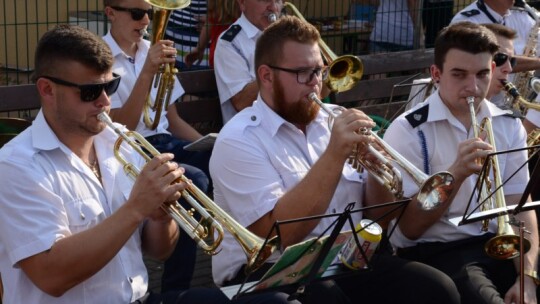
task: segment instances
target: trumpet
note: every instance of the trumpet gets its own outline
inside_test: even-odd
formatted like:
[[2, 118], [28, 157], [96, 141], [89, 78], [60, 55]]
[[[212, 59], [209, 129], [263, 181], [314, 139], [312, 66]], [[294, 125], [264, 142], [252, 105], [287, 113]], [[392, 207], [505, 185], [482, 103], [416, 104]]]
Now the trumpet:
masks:
[[[522, 115], [525, 115], [527, 110], [530, 109], [540, 111], [540, 103], [531, 102], [526, 100], [520, 93], [514, 85], [510, 82], [505, 80], [501, 80], [505, 90], [513, 99], [513, 106], [519, 110]], [[536, 145], [540, 143], [540, 128], [536, 128], [528, 134], [527, 141], [527, 146], [532, 146]], [[537, 78], [532, 78], [529, 83], [532, 89], [536, 94], [540, 89], [540, 80]], [[529, 152], [531, 153], [534, 151], [530, 150]]]
[[[356, 56], [350, 55], [345, 55], [338, 57], [327, 45], [321, 38], [318, 42], [323, 57], [329, 65], [327, 73], [324, 80], [327, 86], [334, 92], [343, 92], [349, 90], [356, 85], [361, 78], [363, 73], [363, 64]], [[303, 21], [307, 22], [303, 16], [293, 3], [285, 2], [284, 7], [290, 9], [294, 15]]]
[[[143, 112], [143, 117], [145, 125], [150, 129], [155, 130], [159, 124], [161, 114], [164, 109], [168, 108], [173, 90], [176, 77], [178, 70], [173, 64], [165, 64], [160, 67], [160, 71], [154, 76], [153, 87], [157, 89], [156, 97], [153, 104], [149, 93], [148, 92], [146, 105]], [[152, 45], [163, 38], [168, 21], [172, 10], [182, 9], [190, 5], [191, 0], [146, 0], [144, 1], [154, 6], [151, 43]], [[150, 108], [156, 113], [152, 120], [150, 113]]]
[[[349, 162], [353, 168], [358, 169], [362, 166], [368, 170], [377, 181], [383, 185], [398, 199], [403, 198], [402, 181], [402, 177], [400, 171], [393, 166], [392, 161], [394, 161], [410, 175], [419, 187], [417, 198], [420, 208], [427, 210], [431, 210], [438, 207], [447, 200], [453, 189], [453, 184], [454, 178], [451, 173], [443, 171], [430, 176], [427, 175], [416, 167], [388, 145], [375, 133], [371, 129], [359, 130], [364, 134], [373, 136], [377, 145], [389, 156], [389, 159], [371, 145], [367, 145], [368, 152], [377, 158], [378, 162], [377, 164], [361, 158], [355, 150], [349, 158]], [[309, 94], [308, 99], [318, 104], [324, 111], [330, 115], [330, 119], [329, 124], [331, 125], [333, 120], [339, 116], [330, 109], [313, 92]]]
[[[247, 257], [246, 273], [250, 273], [259, 268], [272, 254], [278, 248], [279, 240], [276, 236], [266, 242], [243, 227], [224, 211], [190, 181], [185, 176], [181, 176], [176, 182], [184, 182], [189, 186], [181, 192], [182, 197], [195, 209], [187, 211], [179, 203], [169, 204], [164, 204], [160, 207], [172, 217], [183, 230], [208, 254], [215, 255], [223, 239], [223, 226], [227, 229], [241, 246]], [[160, 154], [142, 135], [132, 131], [124, 132], [114, 125], [107, 113], [103, 112], [98, 115], [99, 120], [105, 123], [119, 135], [114, 146], [114, 153], [116, 158], [123, 166], [124, 170], [130, 177], [135, 178], [140, 174], [140, 169], [126, 160], [120, 152], [121, 144], [125, 142], [148, 162], [153, 158], [146, 153], [147, 150], [153, 157]], [[198, 222], [193, 216], [193, 211], [198, 212], [202, 219]], [[210, 241], [205, 240], [215, 236], [216, 240]]]
[[[492, 208], [505, 208], [506, 205], [498, 161], [497, 155], [493, 154], [486, 165], [485, 174], [478, 177], [477, 187], [482, 211], [486, 211]], [[510, 224], [510, 219], [508, 214], [497, 216], [497, 223], [498, 227], [496, 236], [487, 241], [484, 247], [485, 252], [491, 257], [497, 259], [511, 259], [519, 256], [520, 241], [520, 237], [515, 234]], [[474, 97], [470, 96], [467, 98], [473, 131], [475, 137], [479, 137], [481, 131], [485, 131], [487, 135], [487, 139], [492, 146], [494, 151], [496, 151], [495, 140], [491, 120], [490, 118], [486, 117], [478, 125], [474, 105]], [[489, 220], [483, 220], [481, 230], [488, 231]], [[530, 241], [524, 238], [524, 247], [525, 254], [530, 248]], [[491, 192], [492, 185], [496, 189], [495, 198]], [[493, 174], [493, 182], [489, 176], [491, 170]]]

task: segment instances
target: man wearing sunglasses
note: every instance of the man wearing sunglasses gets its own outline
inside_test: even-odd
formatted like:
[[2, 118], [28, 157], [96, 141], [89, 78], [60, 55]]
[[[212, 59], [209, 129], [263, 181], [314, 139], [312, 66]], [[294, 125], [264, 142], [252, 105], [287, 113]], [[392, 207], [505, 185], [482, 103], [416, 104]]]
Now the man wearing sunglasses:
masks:
[[[143, 33], [146, 31], [152, 17], [152, 6], [144, 0], [104, 0], [104, 11], [111, 23], [110, 31], [104, 38], [105, 42], [111, 47], [114, 57], [113, 72], [121, 75], [122, 80], [117, 92], [111, 99], [111, 116], [114, 121], [124, 124], [128, 129], [133, 130], [141, 134], [157, 149], [163, 153], [171, 153], [175, 155], [174, 161], [181, 163], [185, 170], [185, 175], [194, 182], [195, 186], [205, 192], [209, 191], [208, 164], [210, 152], [188, 151], [183, 149], [184, 146], [202, 137], [199, 133], [178, 115], [176, 104], [180, 99], [184, 91], [175, 76], [171, 98], [172, 102], [167, 109], [163, 109], [158, 126], [153, 130], [147, 127], [143, 118], [143, 111], [146, 106], [148, 96], [154, 103], [157, 89], [153, 87], [153, 79], [163, 64], [174, 64], [177, 51], [171, 40], [160, 40], [151, 46], [149, 41], [143, 39]], [[182, 234], [178, 243], [177, 248], [164, 265], [162, 288], [165, 291], [189, 288], [194, 269], [196, 258], [196, 243], [186, 234]], [[149, 110], [150, 116], [154, 117], [154, 111]], [[182, 200], [186, 208], [192, 208]]]
[[[179, 232], [177, 225], [161, 208], [163, 203], [178, 200], [180, 191], [186, 188], [186, 183], [172, 183], [185, 171], [172, 161], [173, 154], [161, 154], [146, 164], [140, 155], [124, 150], [126, 160], [143, 169], [134, 184], [113, 154], [113, 146], [119, 136], [96, 117], [102, 112], [110, 112], [110, 95], [114, 95], [121, 78], [112, 73], [113, 56], [104, 41], [87, 30], [77, 26], [63, 25], [54, 28], [43, 35], [36, 47], [34, 79], [41, 101], [41, 109], [32, 125], [0, 150], [0, 230], [0, 269], [4, 285], [3, 303], [161, 303], [161, 295], [148, 295], [148, 275], [142, 257], [143, 253], [158, 259], [165, 259], [174, 248]], [[202, 292], [187, 291], [172, 297], [187, 300], [181, 303], [227, 303], [228, 299], [216, 289]]]

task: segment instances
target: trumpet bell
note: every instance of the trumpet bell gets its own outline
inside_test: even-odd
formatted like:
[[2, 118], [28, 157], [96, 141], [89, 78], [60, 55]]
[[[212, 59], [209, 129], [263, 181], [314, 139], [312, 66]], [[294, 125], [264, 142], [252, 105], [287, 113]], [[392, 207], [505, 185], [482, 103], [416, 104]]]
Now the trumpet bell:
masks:
[[351, 89], [361, 80], [363, 73], [363, 65], [360, 60], [356, 57], [352, 55], [342, 55], [344, 56], [337, 57], [330, 65], [328, 69], [328, 73], [325, 80], [328, 84], [331, 90], [338, 92], [343, 92]]
[[156, 7], [167, 10], [181, 9], [185, 8], [190, 5], [191, 1], [192, 0], [143, 0], [146, 2]]
[[452, 174], [446, 171], [442, 171], [427, 177], [420, 187], [417, 196], [418, 203], [423, 210], [432, 210], [437, 208], [441, 204], [447, 201], [453, 189], [454, 178]]
[[[487, 255], [491, 257], [496, 259], [503, 260], [512, 259], [520, 256], [520, 237], [516, 235], [512, 234], [506, 234], [502, 235], [498, 235], [492, 238], [484, 245], [484, 249]], [[524, 253], [527, 253], [531, 247], [530, 241], [524, 238], [523, 247]]]

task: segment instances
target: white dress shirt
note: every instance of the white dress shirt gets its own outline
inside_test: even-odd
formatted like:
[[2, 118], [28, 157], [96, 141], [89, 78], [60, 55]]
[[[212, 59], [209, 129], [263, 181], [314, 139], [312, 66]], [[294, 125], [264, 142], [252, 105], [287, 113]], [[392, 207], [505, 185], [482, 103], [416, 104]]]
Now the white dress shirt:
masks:
[[[441, 100], [438, 93], [434, 93], [424, 102], [399, 116], [390, 126], [384, 136], [384, 140], [390, 144], [394, 149], [418, 168], [423, 170], [425, 161], [420, 131], [425, 139], [425, 150], [427, 154], [427, 163], [429, 167], [429, 174], [447, 170], [454, 162], [457, 157], [459, 143], [474, 136], [472, 130], [467, 130], [451, 113]], [[455, 217], [463, 216], [465, 209], [474, 190], [478, 176], [473, 174], [464, 181], [447, 212], [417, 240], [411, 240], [404, 236], [398, 226], [391, 238], [392, 244], [399, 248], [409, 247], [422, 242], [446, 242], [458, 240], [482, 234], [480, 230], [481, 222], [458, 226], [452, 224], [449, 220]], [[490, 117], [492, 121], [497, 151], [501, 151], [525, 147], [526, 133], [519, 119], [507, 116], [507, 111], [503, 111], [493, 104], [484, 100], [477, 114], [478, 123], [485, 117]], [[500, 172], [503, 183], [527, 160], [527, 151], [522, 151], [498, 155]], [[505, 195], [522, 194], [529, 179], [526, 166], [503, 186]], [[418, 187], [407, 174], [403, 174], [404, 195], [410, 197], [418, 191]], [[410, 114], [411, 119], [419, 121], [426, 120], [414, 129], [405, 117]], [[490, 232], [496, 232], [496, 220], [491, 220], [489, 228]], [[429, 104], [429, 110], [425, 118], [425, 112], [417, 110]], [[477, 206], [475, 197], [471, 206], [472, 209]]]
[[[133, 234], [114, 258], [98, 272], [85, 281], [73, 287], [60, 297], [56, 298], [45, 293], [34, 285], [18, 265], [19, 261], [50, 249], [56, 241], [92, 228], [104, 220], [122, 206], [129, 196], [133, 184], [123, 171], [122, 167], [113, 154], [113, 144], [118, 136], [108, 128], [95, 137], [95, 147], [98, 158], [103, 184], [99, 181], [87, 165], [62, 143], [58, 139], [40, 112], [31, 126], [0, 150], [0, 218], [0, 270], [4, 286], [4, 303], [112, 303], [129, 303], [141, 297], [146, 293], [148, 285], [148, 275], [142, 259], [140, 229]], [[140, 157], [133, 158], [126, 154], [126, 159], [141, 167], [144, 162]]]
[[[254, 60], [256, 43], [262, 32], [256, 27], [242, 14], [240, 18], [227, 30], [221, 34], [216, 46], [214, 57], [214, 69], [221, 105], [223, 120], [224, 124], [232, 118], [237, 112], [232, 104], [230, 99], [243, 89], [249, 83], [255, 80], [256, 76], [254, 68]], [[236, 35], [232, 41], [221, 39], [233, 26], [240, 26], [241, 30]]]
[[[115, 94], [111, 95], [111, 108], [113, 109], [122, 107], [126, 102], [132, 91], [145, 63], [148, 51], [150, 47], [150, 42], [146, 40], [142, 40], [138, 45], [138, 50], [134, 59], [125, 54], [109, 32], [103, 39], [111, 48], [114, 59], [113, 72], [121, 76], [121, 82]], [[135, 131], [145, 137], [158, 134], [171, 134], [168, 131], [169, 124], [166, 115], [168, 110], [163, 108], [158, 126], [155, 130], [152, 130], [145, 125], [142, 113]], [[177, 78], [175, 78], [174, 87], [171, 96], [171, 103], [176, 102], [185, 93]], [[151, 95], [151, 99], [155, 100], [157, 89], [152, 86]], [[149, 114], [152, 119], [155, 117], [155, 111], [149, 108]]]
[[[280, 198], [301, 181], [328, 146], [330, 137], [327, 121], [328, 115], [321, 110], [316, 119], [307, 126], [306, 135], [293, 125], [287, 122], [268, 107], [259, 97], [254, 104], [237, 114], [220, 132], [214, 147], [210, 163], [210, 171], [214, 184], [214, 199], [225, 211], [236, 219], [242, 226], [247, 227], [272, 210]], [[357, 172], [349, 165], [345, 165], [341, 179], [326, 213], [341, 213], [348, 204], [354, 202], [357, 209], [362, 206], [365, 176]], [[242, 265], [246, 263], [246, 257], [241, 248], [230, 234], [226, 233], [219, 253], [213, 257], [212, 264], [214, 281], [219, 285], [235, 276]], [[318, 236], [326, 229], [335, 218], [324, 218], [306, 238]], [[360, 212], [353, 214], [353, 222], [358, 223], [361, 218]], [[267, 262], [275, 262], [278, 257], [275, 253]], [[308, 204], [311, 202], [298, 202], [298, 204]], [[346, 225], [345, 230], [352, 229]]]

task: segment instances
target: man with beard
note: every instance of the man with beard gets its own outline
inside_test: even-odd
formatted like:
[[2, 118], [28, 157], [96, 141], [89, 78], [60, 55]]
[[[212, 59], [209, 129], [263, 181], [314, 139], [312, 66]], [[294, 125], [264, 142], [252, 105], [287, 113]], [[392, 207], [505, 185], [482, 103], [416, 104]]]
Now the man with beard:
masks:
[[[331, 130], [327, 122], [329, 116], [307, 97], [312, 93], [320, 94], [324, 66], [317, 41], [321, 38], [315, 27], [294, 17], [283, 17], [266, 29], [258, 40], [255, 55], [255, 67], [260, 94], [254, 104], [236, 115], [224, 126], [217, 139], [210, 162], [210, 171], [215, 183], [214, 200], [241, 224], [259, 236], [265, 238], [275, 222], [342, 211], [351, 201], [356, 208], [393, 201], [394, 197], [371, 177], [352, 168], [346, 161], [357, 143], [361, 148], [372, 141], [372, 137], [355, 132], [362, 128], [371, 128], [376, 125], [367, 115], [357, 109], [345, 109], [334, 121]], [[353, 276], [308, 286], [304, 298], [299, 299], [304, 303], [360, 303], [459, 303], [459, 296], [455, 287], [448, 277], [430, 267], [401, 260], [388, 253], [381, 252], [372, 258], [372, 271], [366, 272], [360, 271]], [[230, 234], [226, 234], [220, 252], [213, 257], [213, 274], [217, 285], [231, 285], [243, 282], [246, 260], [241, 248]], [[334, 219], [324, 218], [280, 226], [281, 245], [285, 247], [322, 234]], [[257, 271], [250, 275], [250, 279], [259, 279], [279, 257], [276, 253]], [[358, 222], [362, 219], [362, 213], [352, 213], [353, 221]], [[376, 216], [372, 213], [364, 212], [363, 217]], [[410, 290], [422, 290], [416, 294]]]

